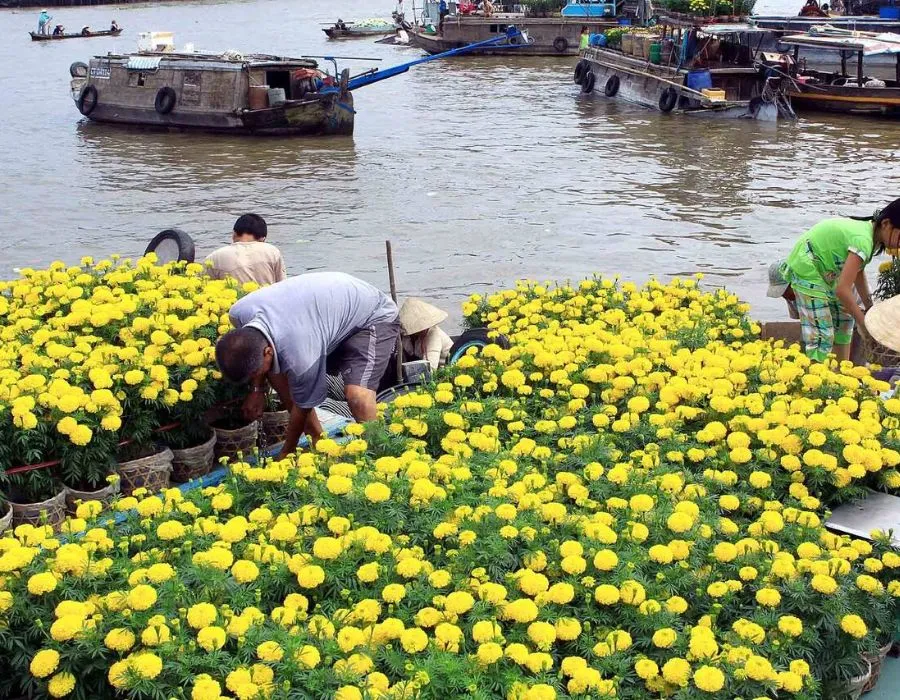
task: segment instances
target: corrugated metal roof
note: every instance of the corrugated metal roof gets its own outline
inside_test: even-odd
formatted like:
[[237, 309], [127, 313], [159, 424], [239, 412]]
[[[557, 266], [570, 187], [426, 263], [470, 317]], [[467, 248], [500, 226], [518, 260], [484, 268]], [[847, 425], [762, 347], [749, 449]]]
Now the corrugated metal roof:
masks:
[[148, 71], [153, 71], [158, 70], [162, 57], [157, 56], [149, 57], [143, 56], [130, 56], [125, 67], [129, 70]]

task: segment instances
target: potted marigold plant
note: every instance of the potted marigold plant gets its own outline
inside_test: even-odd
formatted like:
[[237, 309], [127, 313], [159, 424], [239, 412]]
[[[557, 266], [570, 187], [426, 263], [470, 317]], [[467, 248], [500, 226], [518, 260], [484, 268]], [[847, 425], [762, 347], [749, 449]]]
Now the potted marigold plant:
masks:
[[211, 423], [216, 435], [215, 456], [218, 460], [232, 460], [240, 454], [248, 455], [256, 448], [259, 432], [259, 422], [245, 420], [242, 410], [242, 403], [247, 391], [246, 387], [234, 385], [223, 381], [218, 387], [219, 400], [212, 414], [214, 419]]

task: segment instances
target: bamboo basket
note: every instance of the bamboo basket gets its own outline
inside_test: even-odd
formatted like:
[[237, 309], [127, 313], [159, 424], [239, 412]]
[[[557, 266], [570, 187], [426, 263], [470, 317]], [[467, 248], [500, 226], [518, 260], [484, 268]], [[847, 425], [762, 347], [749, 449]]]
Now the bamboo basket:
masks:
[[248, 425], [234, 430], [219, 428], [214, 428], [216, 437], [215, 456], [218, 461], [223, 458], [234, 459], [239, 453], [250, 454], [257, 444], [259, 423], [255, 421]]
[[868, 661], [865, 662], [868, 666], [867, 672], [857, 677], [851, 679], [847, 682], [846, 691], [848, 700], [859, 700], [872, 675], [871, 666]]
[[876, 364], [885, 367], [896, 367], [900, 366], [900, 353], [890, 349], [880, 344], [872, 337], [867, 333], [862, 333], [858, 334], [862, 337], [862, 347], [865, 361], [870, 364]]
[[41, 502], [21, 504], [9, 501], [12, 513], [12, 525], [29, 524], [37, 526], [45, 524], [49, 524], [56, 530], [64, 520], [66, 512], [65, 488], [56, 495]]
[[874, 689], [879, 679], [882, 669], [884, 661], [893, 646], [893, 642], [890, 642], [884, 646], [875, 654], [864, 654], [864, 658], [870, 665], [870, 676], [863, 688], [862, 693], [864, 694]]
[[13, 511], [11, 506], [7, 503], [5, 503], [6, 511], [4, 515], [0, 519], [0, 534], [6, 531], [9, 527], [11, 523], [13, 515]]
[[263, 413], [259, 428], [259, 436], [260, 448], [265, 449], [284, 441], [290, 418], [290, 411], [282, 410], [284, 411], [268, 412]]
[[119, 494], [121, 480], [117, 479], [102, 489], [91, 491], [80, 491], [64, 485], [66, 508], [67, 514], [74, 515], [79, 503], [90, 501], [98, 501], [105, 506], [111, 503], [115, 496]]
[[621, 36], [621, 49], [624, 55], [633, 55], [634, 49], [634, 34], [626, 33]]
[[641, 35], [635, 35], [633, 43], [633, 53], [634, 57], [639, 58], [645, 57], [644, 46], [644, 37]]
[[217, 443], [217, 437], [216, 432], [212, 432], [208, 440], [200, 445], [188, 448], [171, 450], [173, 455], [171, 480], [177, 483], [184, 483], [202, 477], [210, 472], [215, 462], [215, 447]]
[[121, 479], [121, 492], [125, 495], [131, 495], [137, 488], [144, 488], [151, 492], [159, 491], [169, 486], [173, 455], [170, 449], [166, 448], [161, 452], [145, 457], [118, 464], [117, 471]]

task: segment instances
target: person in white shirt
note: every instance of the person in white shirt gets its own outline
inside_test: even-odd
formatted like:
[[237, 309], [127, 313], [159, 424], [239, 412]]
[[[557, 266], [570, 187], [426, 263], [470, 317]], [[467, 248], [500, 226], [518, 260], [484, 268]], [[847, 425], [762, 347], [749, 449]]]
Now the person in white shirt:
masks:
[[399, 317], [401, 328], [404, 357], [428, 361], [433, 371], [445, 364], [453, 344], [452, 339], [438, 325], [449, 317], [446, 312], [417, 298], [408, 298], [401, 308]]
[[278, 248], [266, 242], [267, 232], [267, 224], [261, 216], [250, 213], [239, 216], [233, 228], [232, 243], [215, 251], [206, 258], [205, 265], [210, 276], [215, 279], [233, 278], [241, 283], [254, 282], [262, 286], [274, 284], [287, 278], [283, 256]]

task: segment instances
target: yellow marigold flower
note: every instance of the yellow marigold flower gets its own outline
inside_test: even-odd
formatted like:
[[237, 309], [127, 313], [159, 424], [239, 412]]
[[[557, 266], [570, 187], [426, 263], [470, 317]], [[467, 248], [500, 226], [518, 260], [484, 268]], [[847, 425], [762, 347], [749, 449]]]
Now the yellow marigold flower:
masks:
[[68, 696], [75, 688], [76, 684], [76, 680], [73, 674], [66, 672], [61, 672], [53, 676], [48, 683], [48, 693], [55, 698], [62, 698]]
[[33, 676], [37, 678], [44, 678], [55, 672], [58, 666], [60, 659], [60, 655], [56, 650], [50, 649], [42, 649], [35, 654], [30, 663], [29, 669]]

